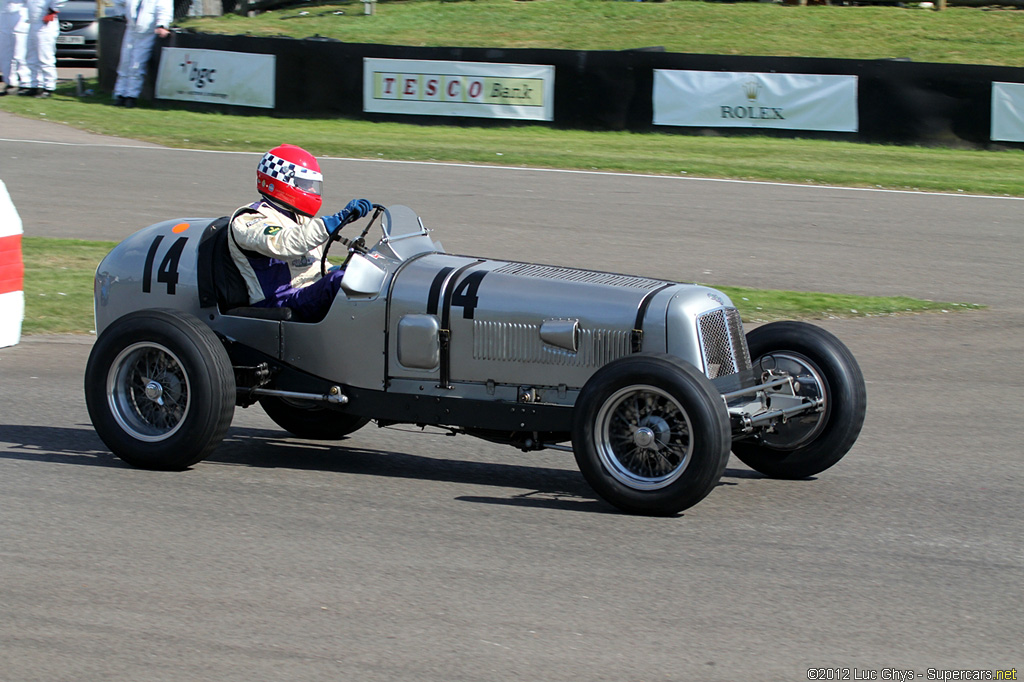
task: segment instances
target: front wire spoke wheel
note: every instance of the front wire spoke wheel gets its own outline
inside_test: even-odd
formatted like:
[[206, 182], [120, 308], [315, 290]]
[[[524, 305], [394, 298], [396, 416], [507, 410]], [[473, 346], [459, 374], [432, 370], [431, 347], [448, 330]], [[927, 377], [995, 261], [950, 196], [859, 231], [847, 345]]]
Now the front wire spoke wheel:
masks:
[[574, 408], [572, 437], [574, 456], [585, 479], [602, 498], [623, 511], [648, 515], [674, 515], [696, 504], [713, 490], [725, 470], [731, 442], [728, 413], [721, 394], [706, 376], [693, 366], [669, 354], [638, 353], [612, 361], [593, 374], [584, 386]]
[[611, 395], [604, 403], [595, 420], [593, 436], [601, 462], [612, 477], [630, 487], [639, 490], [655, 490], [670, 485], [682, 475], [689, 463], [692, 450], [689, 435], [691, 429], [688, 416], [682, 406], [666, 392], [654, 386], [642, 385], [625, 387]]

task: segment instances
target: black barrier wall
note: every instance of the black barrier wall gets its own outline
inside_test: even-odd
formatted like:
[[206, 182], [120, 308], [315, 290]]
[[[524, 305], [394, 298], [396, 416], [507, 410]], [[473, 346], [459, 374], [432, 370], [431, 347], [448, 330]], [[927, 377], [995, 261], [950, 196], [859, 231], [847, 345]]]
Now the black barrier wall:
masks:
[[[810, 58], [732, 56], [669, 53], [655, 49], [623, 51], [587, 51], [394, 46], [344, 43], [327, 39], [268, 38], [177, 32], [158, 45], [276, 55], [276, 113], [283, 115], [314, 115], [451, 124], [512, 125], [516, 122], [489, 119], [370, 114], [362, 112], [363, 57], [551, 65], [555, 66], [554, 126], [564, 128], [674, 132], [690, 134], [745, 134], [841, 139], [881, 143], [990, 146], [991, 81], [1024, 82], [1024, 68], [924, 63], [889, 60], [849, 60]], [[756, 129], [705, 129], [652, 125], [653, 69], [669, 69], [738, 72], [850, 75], [858, 76], [859, 133], [821, 133]], [[100, 36], [100, 88], [109, 92], [113, 88], [117, 59], [115, 41], [120, 42], [119, 28], [102, 20]], [[160, 51], [155, 49], [144, 94], [152, 92]], [[182, 104], [200, 110], [224, 105]]]

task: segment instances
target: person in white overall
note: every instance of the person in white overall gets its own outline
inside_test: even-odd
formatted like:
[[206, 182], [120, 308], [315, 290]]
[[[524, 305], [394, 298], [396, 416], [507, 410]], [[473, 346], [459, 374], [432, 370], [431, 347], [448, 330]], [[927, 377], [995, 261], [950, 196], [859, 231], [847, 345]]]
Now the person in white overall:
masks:
[[26, 59], [26, 50], [28, 27], [28, 11], [24, 0], [0, 0], [0, 75], [4, 81], [0, 89], [0, 96], [7, 95], [12, 88], [18, 87], [29, 88], [29, 74]]
[[168, 28], [173, 18], [173, 0], [115, 0], [113, 14], [123, 16], [126, 23], [113, 95], [118, 106], [133, 107], [142, 89], [150, 57], [156, 37], [164, 38], [170, 34]]
[[59, 31], [58, 13], [66, 0], [26, 0], [28, 25], [26, 40], [26, 59], [28, 71], [28, 83], [19, 83], [18, 94], [43, 98], [51, 96], [56, 87], [57, 81], [56, 56], [56, 42]]

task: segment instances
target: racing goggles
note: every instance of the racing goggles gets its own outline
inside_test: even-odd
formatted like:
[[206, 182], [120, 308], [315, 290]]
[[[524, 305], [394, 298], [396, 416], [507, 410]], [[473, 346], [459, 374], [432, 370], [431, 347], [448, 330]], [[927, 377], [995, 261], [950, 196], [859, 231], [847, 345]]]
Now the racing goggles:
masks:
[[305, 192], [319, 196], [322, 194], [322, 173], [299, 167], [294, 172], [291, 183], [296, 188]]

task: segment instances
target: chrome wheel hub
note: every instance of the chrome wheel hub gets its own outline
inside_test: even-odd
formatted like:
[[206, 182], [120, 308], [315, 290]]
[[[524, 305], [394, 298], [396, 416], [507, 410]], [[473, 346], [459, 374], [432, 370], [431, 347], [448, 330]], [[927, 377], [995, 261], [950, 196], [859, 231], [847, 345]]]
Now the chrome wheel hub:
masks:
[[633, 439], [635, 445], [641, 448], [647, 448], [651, 447], [655, 440], [655, 433], [649, 428], [645, 427], [641, 427], [634, 432]]
[[161, 397], [163, 393], [163, 388], [157, 381], [150, 381], [146, 384], [145, 391], [146, 397], [155, 402], [162, 405], [162, 401]]

